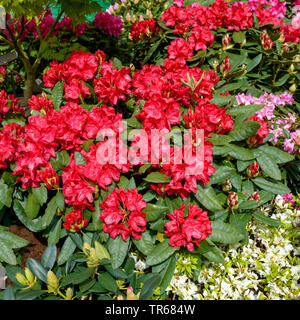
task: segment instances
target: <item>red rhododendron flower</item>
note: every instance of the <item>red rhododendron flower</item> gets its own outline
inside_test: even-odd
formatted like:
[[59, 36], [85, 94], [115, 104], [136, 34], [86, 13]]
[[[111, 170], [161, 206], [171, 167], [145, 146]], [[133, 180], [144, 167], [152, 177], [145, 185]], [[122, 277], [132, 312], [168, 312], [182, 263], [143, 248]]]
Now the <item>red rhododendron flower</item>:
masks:
[[183, 119], [187, 128], [193, 128], [206, 130], [207, 132], [220, 134], [224, 134], [229, 131], [233, 130], [233, 120], [231, 115], [226, 114], [226, 108], [219, 108], [217, 105], [209, 103], [206, 99], [201, 100], [199, 99], [194, 111], [189, 109], [188, 113], [183, 115]]
[[33, 95], [28, 101], [28, 106], [29, 106], [31, 111], [35, 110], [39, 111], [43, 114], [45, 115], [49, 110], [53, 110], [53, 102], [45, 96], [41, 95], [42, 96], [35, 96]]
[[136, 22], [131, 26], [130, 31], [130, 36], [129, 34], [130, 39], [138, 41], [141, 40], [151, 37], [153, 35], [157, 34], [160, 28], [159, 27], [155, 19], [145, 19], [145, 20]]
[[48, 164], [44, 170], [42, 170], [38, 171], [38, 175], [41, 181], [45, 183], [45, 186], [49, 189], [58, 188], [59, 186], [59, 182], [60, 178], [59, 177], [54, 170], [51, 165], [52, 164]]
[[90, 183], [81, 177], [79, 170], [75, 162], [73, 155], [72, 155], [68, 166], [63, 168], [62, 169], [63, 192], [65, 196], [65, 203], [72, 205], [75, 209], [83, 211], [86, 208], [90, 210], [94, 210], [92, 204], [94, 199], [93, 194], [96, 190], [94, 183]]
[[225, 17], [225, 24], [228, 29], [229, 30], [233, 30], [237, 31], [251, 28], [253, 24], [253, 15], [252, 11], [247, 5], [242, 2], [235, 2], [229, 7], [228, 8]]
[[180, 64], [185, 64], [187, 59], [189, 59], [193, 57], [193, 52], [192, 48], [188, 42], [181, 38], [177, 38], [171, 42], [167, 50], [168, 50], [168, 55], [171, 60], [177, 60]]
[[251, 116], [248, 120], [247, 118], [245, 121], [249, 120], [256, 121], [260, 124], [260, 127], [257, 132], [256, 135], [247, 139], [247, 143], [250, 145], [258, 145], [262, 143], [265, 138], [268, 134], [270, 129], [268, 125], [268, 122], [266, 121], [261, 120], [259, 117], [254, 115], [255, 116]]
[[170, 219], [170, 221], [164, 224], [166, 229], [165, 234], [170, 238], [169, 245], [176, 248], [185, 247], [190, 251], [194, 251], [194, 245], [199, 247], [201, 241], [205, 239], [210, 235], [212, 231], [210, 222], [206, 211], [204, 211], [196, 205], [189, 204], [187, 217], [184, 216], [185, 203], [184, 205], [183, 203], [179, 209], [175, 209], [173, 213], [167, 214]]
[[143, 122], [144, 128], [156, 129], [161, 129], [165, 128], [169, 130], [171, 129], [171, 125], [180, 123], [180, 118], [181, 112], [179, 111], [180, 105], [172, 98], [169, 99], [156, 96], [154, 96], [146, 102], [143, 108], [139, 114], [134, 116]]
[[212, 43], [214, 40], [214, 36], [208, 28], [200, 26], [194, 27], [188, 39], [188, 41], [190, 45], [193, 49], [197, 51], [200, 50], [206, 50], [208, 45], [212, 45]]
[[100, 206], [103, 210], [100, 214], [100, 220], [104, 222], [103, 231], [109, 233], [112, 238], [116, 238], [119, 234], [125, 242], [129, 236], [131, 236], [138, 241], [141, 237], [141, 233], [147, 229], [145, 227], [147, 222], [145, 219], [146, 214], [141, 211], [146, 208], [146, 202], [142, 199], [142, 195], [138, 194], [137, 190], [135, 189], [128, 190], [127, 192], [122, 189], [115, 188], [114, 191], [109, 194], [108, 198], [103, 201]]
[[117, 67], [113, 68], [112, 65], [112, 61], [108, 62], [110, 63], [104, 62], [102, 64], [102, 69], [100, 70], [101, 78], [95, 78], [94, 83], [95, 87], [94, 90], [96, 94], [99, 101], [103, 101], [105, 103], [109, 102], [111, 105], [115, 105], [120, 100], [126, 100], [126, 95], [130, 94], [131, 78], [129, 74], [131, 70], [129, 68], [125, 67], [120, 70]]
[[72, 210], [74, 211], [70, 211], [66, 216], [65, 214], [65, 220], [63, 224], [63, 227], [68, 230], [72, 232], [78, 232], [83, 228], [87, 226], [88, 222], [88, 220], [83, 218], [82, 212], [78, 210]]

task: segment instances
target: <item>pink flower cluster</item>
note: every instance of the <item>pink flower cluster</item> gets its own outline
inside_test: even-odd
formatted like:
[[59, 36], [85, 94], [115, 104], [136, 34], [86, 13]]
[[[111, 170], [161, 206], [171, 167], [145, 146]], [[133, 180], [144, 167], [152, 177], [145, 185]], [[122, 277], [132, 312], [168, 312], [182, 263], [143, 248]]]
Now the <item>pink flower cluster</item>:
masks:
[[[296, 120], [296, 116], [290, 113], [289, 112], [288, 117], [282, 117], [276, 120], [273, 119], [277, 116], [273, 113], [277, 106], [284, 106], [288, 104], [291, 105], [294, 100], [292, 94], [286, 92], [282, 94], [278, 95], [271, 93], [265, 93], [258, 98], [251, 95], [239, 94], [235, 96], [239, 106], [240, 105], [261, 104], [266, 106], [260, 110], [256, 112], [256, 116], [257, 116], [261, 119], [266, 119], [270, 121], [270, 125], [271, 127], [270, 132], [274, 136], [269, 140], [277, 144], [279, 138], [284, 138], [283, 146], [284, 150], [290, 153], [300, 152], [299, 145], [300, 147], [300, 130], [293, 131], [295, 127]], [[286, 134], [290, 134], [290, 138], [286, 138]]]
[[108, 34], [115, 36], [120, 36], [123, 30], [123, 23], [121, 18], [117, 16], [113, 16], [109, 14], [110, 13], [104, 11], [104, 12], [97, 13], [95, 16], [94, 23], [95, 27], [96, 27], [103, 30]]
[[274, 113], [273, 112], [277, 106], [282, 105], [280, 106], [284, 106], [287, 104], [292, 104], [294, 100], [292, 94], [286, 92], [282, 94], [278, 95], [276, 95], [272, 93], [267, 93], [267, 92], [257, 98], [257, 97], [252, 96], [251, 94], [246, 95], [244, 94], [240, 94], [236, 95], [236, 98], [238, 105], [242, 105], [261, 104], [266, 106], [259, 111], [255, 114], [260, 118], [269, 120], [275, 117]]

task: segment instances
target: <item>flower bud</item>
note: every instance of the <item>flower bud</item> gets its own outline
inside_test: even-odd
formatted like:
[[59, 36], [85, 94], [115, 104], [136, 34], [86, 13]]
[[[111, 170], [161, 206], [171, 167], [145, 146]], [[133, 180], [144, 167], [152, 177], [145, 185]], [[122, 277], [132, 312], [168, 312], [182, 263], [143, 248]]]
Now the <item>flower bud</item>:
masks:
[[28, 286], [29, 284], [29, 282], [22, 273], [19, 272], [15, 274], [15, 277], [19, 283], [25, 286]]
[[66, 291], [66, 295], [65, 293], [66, 299], [64, 300], [72, 300], [73, 295], [73, 291], [72, 288], [69, 287]]
[[229, 45], [231, 41], [231, 36], [230, 38], [229, 34], [225, 34], [222, 38], [222, 49], [223, 51], [227, 50]]
[[222, 188], [222, 189], [224, 192], [228, 192], [232, 189], [232, 185], [230, 179], [226, 179]]
[[50, 270], [49, 272], [48, 270], [47, 277], [47, 284], [48, 292], [55, 292], [59, 287], [59, 282], [55, 274]]
[[260, 197], [259, 192], [255, 192], [247, 199], [250, 200], [254, 200], [259, 202], [260, 201]]
[[24, 271], [27, 279], [30, 285], [31, 284], [32, 284], [36, 282], [37, 280], [37, 279], [33, 274], [29, 268], [25, 267]]
[[294, 64], [291, 64], [288, 70], [289, 75], [290, 74], [293, 74], [295, 69]]
[[294, 84], [290, 86], [289, 91], [293, 93], [295, 92], [297, 88], [296, 84]]
[[293, 59], [296, 63], [300, 62], [300, 55], [295, 55], [293, 58]]
[[246, 171], [248, 177], [251, 178], [257, 177], [259, 173], [259, 163], [256, 161], [255, 161], [249, 166], [248, 167]]
[[127, 300], [138, 300], [139, 298], [139, 294], [135, 295], [133, 291], [133, 288], [132, 287], [128, 287], [127, 290]]
[[88, 242], [84, 242], [83, 245], [82, 249], [85, 255], [88, 256], [89, 256], [91, 248], [90, 244]]
[[235, 192], [231, 192], [228, 196], [227, 199], [227, 203], [229, 207], [230, 205], [231, 210], [237, 209], [239, 207], [238, 196]]
[[224, 78], [226, 77], [231, 68], [231, 65], [229, 61], [229, 57], [225, 57], [223, 61], [220, 66], [220, 70]]
[[110, 258], [111, 258], [109, 253], [105, 247], [97, 241], [95, 241], [95, 248], [96, 256], [97, 256], [99, 260], [106, 259], [110, 260]]
[[212, 63], [212, 66], [214, 70], [215, 72], [218, 66], [219, 66], [219, 62], [216, 60], [215, 59]]

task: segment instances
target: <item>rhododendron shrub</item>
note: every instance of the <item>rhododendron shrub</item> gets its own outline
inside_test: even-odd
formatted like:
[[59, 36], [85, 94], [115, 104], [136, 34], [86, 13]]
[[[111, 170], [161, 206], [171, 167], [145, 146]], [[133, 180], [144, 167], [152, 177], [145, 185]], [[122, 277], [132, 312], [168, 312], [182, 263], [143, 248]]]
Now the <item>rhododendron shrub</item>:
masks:
[[[50, 295], [66, 299], [85, 296], [102, 299], [107, 296], [123, 298], [125, 290], [128, 298], [150, 299], [154, 292], [166, 299], [166, 289], [175, 270], [178, 253], [201, 257], [201, 261], [224, 262], [222, 249], [230, 244], [241, 245], [248, 243], [247, 223], [254, 219], [275, 227], [281, 223], [260, 209], [278, 194], [291, 194], [297, 184], [289, 173], [299, 157], [298, 98], [295, 87], [299, 60], [297, 47], [283, 28], [291, 28], [287, 22], [280, 26], [286, 11], [283, 5], [275, 1], [228, 2], [217, 0], [208, 6], [175, 1], [154, 16], [136, 21], [123, 17], [124, 29], [119, 42], [128, 41], [128, 52], [112, 56], [102, 47], [91, 50], [75, 50], [63, 61], [52, 61], [43, 74], [43, 94], [31, 96], [23, 109], [17, 99], [4, 90], [0, 92], [1, 129], [0, 134], [0, 208], [31, 231], [40, 233], [49, 245], [40, 263], [32, 259], [26, 263], [35, 276], [24, 279], [18, 275], [14, 279], [30, 289], [37, 287], [38, 295]], [[112, 36], [121, 24], [119, 19], [110, 19], [106, 13], [97, 14], [93, 24]], [[125, 0], [109, 8], [109, 15], [125, 4]], [[142, 272], [137, 272], [137, 255], [143, 263]], [[130, 50], [140, 47], [147, 51], [131, 55]], [[40, 292], [43, 280], [47, 285], [47, 292]], [[277, 7], [270, 11], [269, 2]], [[107, 26], [108, 19], [116, 24]], [[62, 23], [69, 26], [67, 17]], [[14, 265], [13, 259], [4, 262]], [[14, 275], [17, 268], [7, 274]]]

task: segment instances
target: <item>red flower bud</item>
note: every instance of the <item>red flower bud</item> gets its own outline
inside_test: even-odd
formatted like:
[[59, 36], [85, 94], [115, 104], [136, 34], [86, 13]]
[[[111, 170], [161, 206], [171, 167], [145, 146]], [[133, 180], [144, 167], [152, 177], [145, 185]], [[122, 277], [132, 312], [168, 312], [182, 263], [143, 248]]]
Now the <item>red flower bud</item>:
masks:
[[237, 209], [239, 207], [238, 196], [235, 192], [231, 192], [228, 196], [227, 199], [227, 203], [229, 207], [230, 205], [231, 210]]
[[247, 169], [247, 171], [246, 171], [249, 178], [253, 178], [258, 176], [259, 172], [259, 165], [257, 161], [254, 161]]
[[83, 216], [80, 210], [75, 210], [70, 212], [65, 216], [65, 221], [63, 225], [64, 228], [72, 232], [77, 232], [81, 229], [87, 226], [88, 222], [88, 220], [87, 219], [83, 219]]

